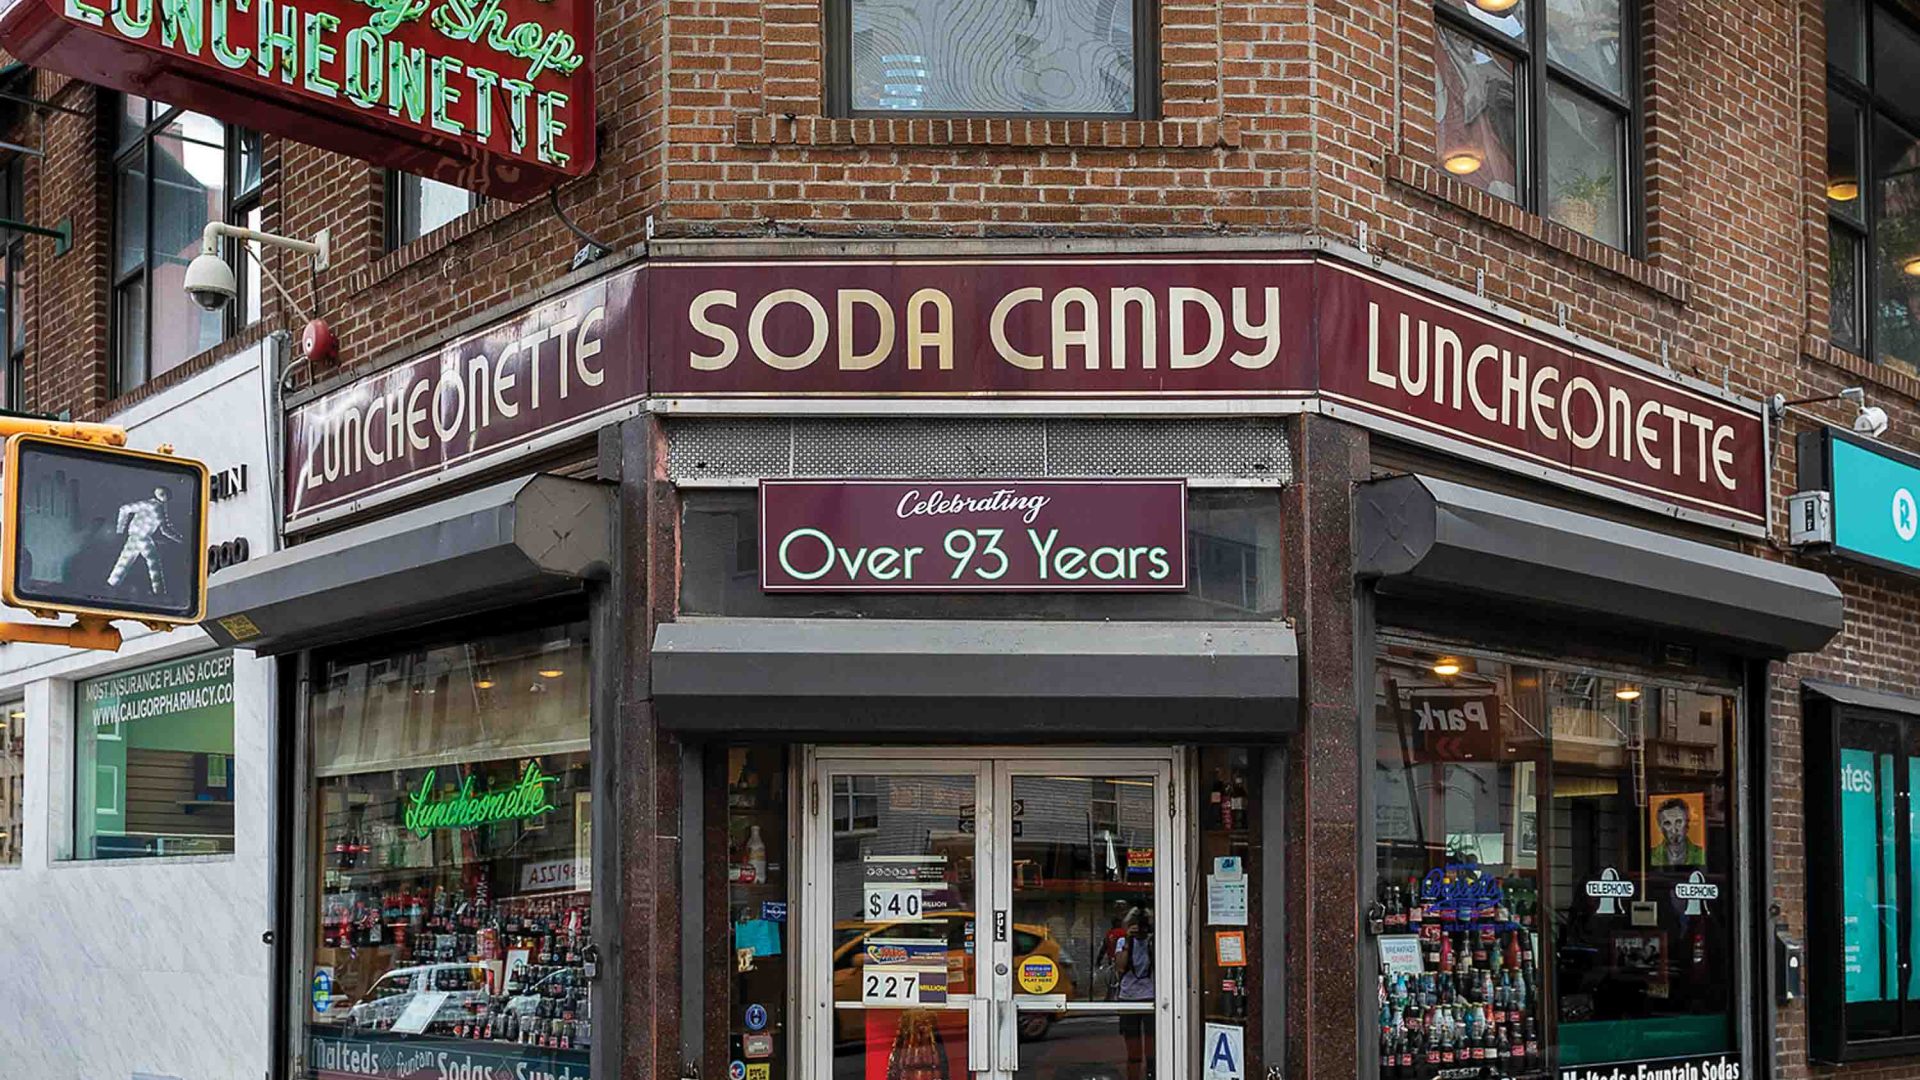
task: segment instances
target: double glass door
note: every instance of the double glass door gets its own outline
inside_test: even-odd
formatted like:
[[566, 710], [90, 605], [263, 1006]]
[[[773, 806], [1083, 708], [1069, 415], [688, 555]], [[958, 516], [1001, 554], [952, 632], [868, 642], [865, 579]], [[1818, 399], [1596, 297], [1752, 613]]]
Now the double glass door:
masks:
[[842, 1080], [1176, 1080], [1183, 1030], [1177, 1019], [1185, 966], [1184, 886], [1173, 753], [1132, 750], [975, 752], [943, 748], [923, 754], [821, 750], [810, 763], [802, 971], [808, 1075]]

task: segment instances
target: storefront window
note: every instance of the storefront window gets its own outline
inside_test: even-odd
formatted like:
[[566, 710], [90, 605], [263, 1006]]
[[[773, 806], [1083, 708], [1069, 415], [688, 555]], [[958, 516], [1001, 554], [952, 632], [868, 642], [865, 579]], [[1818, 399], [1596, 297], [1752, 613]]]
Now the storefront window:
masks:
[[23, 839], [23, 797], [25, 726], [26, 714], [23, 701], [0, 702], [0, 866], [14, 866], [20, 864]]
[[76, 685], [74, 859], [96, 859], [219, 854], [234, 851], [234, 768], [233, 654], [221, 652], [84, 681]]
[[[728, 918], [726, 922], [729, 1001], [726, 1060], [766, 1066], [770, 1075], [789, 1076], [791, 1021], [787, 1004], [790, 954], [787, 757], [785, 746], [764, 744], [726, 749], [724, 859]], [[835, 792], [836, 814], [843, 810], [846, 801]]]
[[1579, 1066], [1726, 1053], [1731, 1050], [1735, 902], [1731, 737], [1737, 708], [1733, 695], [1629, 675], [1503, 661], [1466, 652], [1383, 645], [1376, 684], [1375, 818], [1380, 870], [1381, 1044], [1384, 1076], [1414, 1076], [1419, 1069], [1467, 1067], [1509, 1075], [1530, 1075]]
[[594, 1028], [587, 984], [595, 957], [591, 919], [591, 789], [588, 648], [584, 622], [317, 662], [312, 715], [315, 785], [311, 871], [318, 891], [313, 915], [308, 1069], [323, 1074], [362, 1061], [377, 1075], [409, 1075], [408, 1063], [429, 1052], [449, 1075], [585, 1075]]

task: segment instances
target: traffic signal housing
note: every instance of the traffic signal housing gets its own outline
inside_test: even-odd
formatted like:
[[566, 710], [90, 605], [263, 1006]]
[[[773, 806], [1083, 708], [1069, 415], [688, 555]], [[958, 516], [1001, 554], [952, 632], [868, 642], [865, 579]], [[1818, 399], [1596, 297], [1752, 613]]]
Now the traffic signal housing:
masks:
[[153, 625], [191, 624], [202, 619], [206, 607], [208, 472], [203, 463], [174, 456], [39, 434], [14, 434], [6, 439], [0, 505], [0, 601], [38, 614], [69, 613], [93, 620], [130, 619]]

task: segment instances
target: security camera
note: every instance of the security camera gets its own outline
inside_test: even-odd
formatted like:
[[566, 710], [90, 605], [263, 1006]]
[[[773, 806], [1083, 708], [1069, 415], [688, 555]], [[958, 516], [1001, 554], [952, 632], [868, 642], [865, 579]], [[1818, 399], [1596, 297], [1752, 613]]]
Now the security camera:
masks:
[[1862, 406], [1853, 424], [1854, 431], [1873, 437], [1879, 437], [1887, 431], [1889, 426], [1889, 416], [1883, 408], [1876, 406]]
[[236, 296], [235, 274], [224, 259], [217, 254], [203, 253], [191, 260], [185, 275], [184, 287], [191, 298], [202, 308], [209, 311], [219, 311]]

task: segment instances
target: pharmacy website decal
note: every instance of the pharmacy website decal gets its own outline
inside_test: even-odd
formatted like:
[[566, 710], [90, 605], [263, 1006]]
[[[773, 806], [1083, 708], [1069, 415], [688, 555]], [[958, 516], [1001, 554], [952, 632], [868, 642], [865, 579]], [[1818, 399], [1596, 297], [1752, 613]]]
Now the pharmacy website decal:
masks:
[[1742, 1066], [1737, 1056], [1729, 1053], [1712, 1054], [1564, 1067], [1558, 1071], [1558, 1080], [1742, 1080]]
[[560, 1051], [503, 1044], [499, 1052], [475, 1048], [487, 1044], [428, 1037], [397, 1037], [379, 1034], [350, 1035], [316, 1032], [309, 1038], [307, 1066], [314, 1076], [327, 1080], [338, 1078], [369, 1078], [373, 1080], [590, 1080], [587, 1050]]

